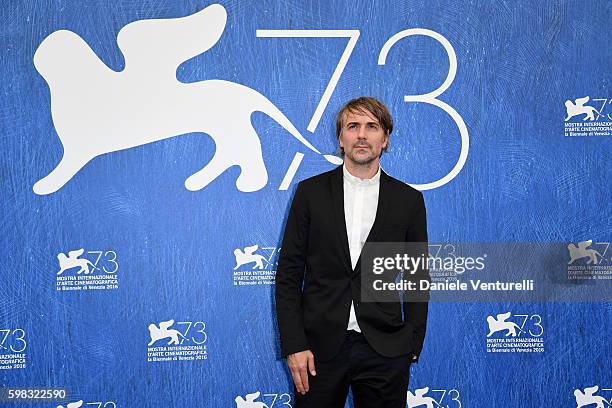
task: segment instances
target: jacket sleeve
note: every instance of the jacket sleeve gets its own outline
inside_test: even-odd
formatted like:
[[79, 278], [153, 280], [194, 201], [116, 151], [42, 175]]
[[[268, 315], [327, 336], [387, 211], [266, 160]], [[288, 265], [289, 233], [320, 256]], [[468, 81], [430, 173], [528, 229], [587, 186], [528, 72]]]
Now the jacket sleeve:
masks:
[[[417, 362], [423, 346], [426, 330], [428, 310], [429, 290], [415, 293], [412, 298], [413, 301], [407, 301], [403, 303], [404, 317], [405, 321], [409, 322], [414, 328], [413, 339], [413, 362]], [[419, 192], [418, 199], [413, 210], [413, 216], [406, 235], [406, 242], [419, 243], [417, 246], [419, 254], [423, 253], [426, 260], [428, 256], [428, 240], [426, 214], [426, 209], [422, 193]], [[416, 281], [425, 280], [431, 281], [426, 264], [423, 268], [419, 268], [412, 278]], [[420, 301], [414, 301], [415, 298]]]
[[304, 278], [307, 251], [308, 247], [308, 235], [310, 220], [309, 210], [304, 192], [303, 184], [299, 182], [290, 209], [285, 228], [275, 280], [275, 298], [277, 319], [280, 333], [281, 353], [283, 357], [297, 352], [306, 350], [310, 348], [305, 333], [303, 321], [302, 298], [302, 286]]

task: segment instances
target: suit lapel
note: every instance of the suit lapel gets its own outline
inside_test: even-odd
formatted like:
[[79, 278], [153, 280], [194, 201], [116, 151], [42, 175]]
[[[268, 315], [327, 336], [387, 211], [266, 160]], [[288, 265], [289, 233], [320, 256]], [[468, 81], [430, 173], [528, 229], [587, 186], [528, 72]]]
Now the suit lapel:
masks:
[[378, 232], [384, 224], [386, 214], [388, 213], [389, 204], [392, 198], [390, 189], [389, 176], [381, 169], [378, 200], [376, 214], [374, 222], [365, 243], [370, 242], [378, 236]]
[[336, 230], [338, 234], [338, 238], [341, 245], [341, 255], [344, 259], [345, 266], [348, 274], [352, 270], [351, 265], [350, 255], [345, 217], [344, 204], [343, 168], [341, 164], [332, 174], [331, 182], [333, 203], [334, 208], [333, 210], [337, 226]]
[[[344, 204], [344, 188], [342, 164], [332, 174], [332, 194], [338, 237], [341, 243], [342, 249], [342, 254], [347, 271], [347, 273], [353, 274], [360, 269], [361, 255], [354, 270], [352, 269], [350, 255], [345, 217]], [[381, 169], [379, 192], [376, 215], [374, 222], [365, 242], [370, 242], [378, 236], [378, 232], [384, 224], [385, 217], [387, 213], [391, 199], [391, 189], [389, 181], [389, 176]]]

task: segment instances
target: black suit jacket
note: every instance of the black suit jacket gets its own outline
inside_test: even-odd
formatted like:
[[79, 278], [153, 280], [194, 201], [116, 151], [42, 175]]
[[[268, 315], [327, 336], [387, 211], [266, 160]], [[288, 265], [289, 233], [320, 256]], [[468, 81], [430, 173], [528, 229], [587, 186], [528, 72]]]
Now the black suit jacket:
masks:
[[[316, 360], [324, 361], [332, 358], [338, 353], [347, 331], [351, 299], [354, 303], [358, 323], [368, 343], [382, 356], [393, 357], [410, 353], [418, 357], [424, 341], [428, 306], [427, 302], [404, 302], [386, 303], [361, 302], [360, 284], [361, 256], [353, 271], [351, 265], [344, 211], [343, 174], [342, 165], [335, 169], [302, 181], [298, 184], [288, 216], [277, 269], [275, 291], [276, 309], [281, 341], [281, 352], [283, 356], [309, 349], [313, 352]], [[427, 242], [426, 212], [422, 193], [381, 171], [378, 206], [374, 223], [366, 242]]]

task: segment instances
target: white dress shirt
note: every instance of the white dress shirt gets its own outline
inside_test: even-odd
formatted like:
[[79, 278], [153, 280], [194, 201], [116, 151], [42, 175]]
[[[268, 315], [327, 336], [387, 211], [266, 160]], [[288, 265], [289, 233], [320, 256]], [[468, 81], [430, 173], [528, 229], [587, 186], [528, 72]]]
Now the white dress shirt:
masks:
[[[370, 179], [361, 179], [350, 174], [345, 165], [343, 166], [344, 208], [347, 233], [352, 268], [354, 269], [359, 258], [362, 249], [374, 222], [376, 214], [378, 202], [380, 178], [381, 170], [379, 165], [377, 173]], [[349, 320], [347, 330], [361, 331], [357, 321], [353, 301], [351, 305]]]

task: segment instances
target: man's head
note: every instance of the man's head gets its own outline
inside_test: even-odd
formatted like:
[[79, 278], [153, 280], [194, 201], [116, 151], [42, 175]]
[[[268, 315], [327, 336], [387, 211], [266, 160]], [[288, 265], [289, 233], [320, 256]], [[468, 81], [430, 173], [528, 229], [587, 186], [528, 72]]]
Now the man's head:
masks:
[[361, 165], [368, 164], [379, 159], [382, 153], [388, 149], [389, 137], [393, 129], [393, 122], [390, 114], [386, 106], [376, 99], [371, 97], [360, 97], [350, 101], [341, 108], [336, 117], [336, 134], [340, 148], [346, 160], [350, 160], [354, 164]]

